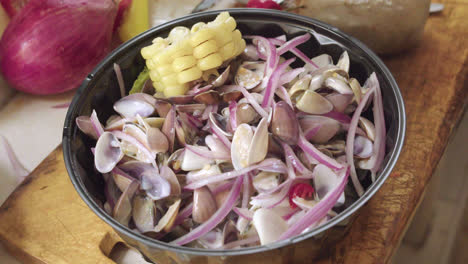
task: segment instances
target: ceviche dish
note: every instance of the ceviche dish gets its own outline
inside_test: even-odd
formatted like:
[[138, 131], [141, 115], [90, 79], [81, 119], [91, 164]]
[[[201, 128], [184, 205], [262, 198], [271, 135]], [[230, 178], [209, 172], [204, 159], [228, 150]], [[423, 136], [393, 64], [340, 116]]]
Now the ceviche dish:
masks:
[[381, 90], [375, 72], [361, 82], [349, 75], [352, 62], [346, 50], [338, 59], [324, 53], [311, 59], [301, 51], [311, 37], [310, 32], [289, 38], [283, 35], [271, 38], [259, 35], [244, 35], [237, 28], [236, 20], [224, 11], [212, 22], [195, 24], [191, 27], [174, 27], [166, 38], [158, 37], [140, 51], [146, 65], [136, 80], [125, 80], [133, 82], [133, 87], [124, 88], [124, 75], [116, 63], [114, 67], [122, 97], [113, 106], [114, 114], [105, 120], [94, 111], [90, 116], [81, 116], [76, 119], [77, 127], [95, 142], [88, 155], [93, 155], [95, 168], [105, 181], [103, 209], [118, 222], [134, 231], [164, 242], [182, 246], [212, 249], [231, 249], [263, 245], [290, 238], [313, 229], [327, 222], [354, 202], [365, 192], [365, 187], [374, 181], [384, 159], [386, 131]]

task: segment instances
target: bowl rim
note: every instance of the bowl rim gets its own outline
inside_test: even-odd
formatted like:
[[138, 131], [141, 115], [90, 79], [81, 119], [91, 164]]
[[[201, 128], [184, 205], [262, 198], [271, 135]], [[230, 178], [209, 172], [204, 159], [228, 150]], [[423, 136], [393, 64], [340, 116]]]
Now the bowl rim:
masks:
[[[349, 217], [361, 207], [377, 192], [388, 177], [395, 165], [403, 147], [406, 129], [406, 118], [404, 102], [399, 88], [392, 74], [379, 57], [363, 43], [355, 38], [344, 33], [335, 27], [309, 17], [287, 12], [267, 9], [243, 8], [233, 8], [195, 13], [175, 19], [147, 30], [117, 48], [104, 58], [85, 79], [76, 92], [67, 113], [64, 124], [62, 145], [65, 165], [72, 183], [81, 198], [95, 214], [119, 233], [137, 241], [160, 249], [201, 256], [233, 256], [258, 253], [282, 247], [308, 239], [334, 226]], [[227, 11], [233, 16], [241, 16], [246, 13], [252, 15], [266, 16], [293, 21], [315, 26], [330, 31], [348, 41], [352, 42], [369, 56], [370, 60], [376, 63], [389, 83], [396, 98], [398, 116], [399, 120], [394, 150], [390, 153], [390, 158], [379, 174], [376, 181], [371, 184], [362, 196], [347, 208], [326, 223], [307, 232], [290, 238], [265, 245], [238, 249], [221, 250], [190, 248], [159, 241], [135, 232], [119, 223], [98, 206], [86, 189], [83, 183], [75, 174], [71, 151], [71, 142], [73, 135], [72, 128], [75, 122], [72, 118], [79, 99], [93, 78], [104, 70], [105, 66], [113, 62], [115, 58], [122, 54], [132, 47], [147, 39], [156, 32], [172, 27], [181, 22], [192, 19], [198, 20], [207, 15], [215, 15]]]

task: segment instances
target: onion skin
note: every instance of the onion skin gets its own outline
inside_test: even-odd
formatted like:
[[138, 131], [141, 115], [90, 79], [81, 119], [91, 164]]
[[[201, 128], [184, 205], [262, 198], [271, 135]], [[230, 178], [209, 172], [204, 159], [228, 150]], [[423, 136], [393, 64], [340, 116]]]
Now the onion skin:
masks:
[[6, 80], [15, 88], [26, 93], [37, 94], [56, 94], [77, 88], [87, 75], [108, 52], [111, 41], [113, 24], [117, 9], [117, 5], [111, 0], [92, 0], [88, 1], [80, 0], [75, 1], [65, 0], [39, 0], [31, 2], [12, 19], [0, 41], [0, 69]]

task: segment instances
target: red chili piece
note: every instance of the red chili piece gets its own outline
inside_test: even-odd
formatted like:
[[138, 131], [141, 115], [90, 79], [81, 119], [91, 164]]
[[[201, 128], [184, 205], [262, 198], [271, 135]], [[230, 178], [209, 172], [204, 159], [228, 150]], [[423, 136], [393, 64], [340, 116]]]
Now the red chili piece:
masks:
[[249, 0], [248, 4], [247, 2], [247, 7], [252, 8], [258, 8], [271, 9], [282, 10], [282, 7], [277, 3], [271, 0]]
[[314, 192], [314, 189], [310, 184], [306, 183], [298, 183], [296, 184], [290, 188], [289, 195], [289, 203], [291, 208], [294, 209], [298, 206], [294, 203], [293, 199], [296, 197], [307, 198], [311, 198]]

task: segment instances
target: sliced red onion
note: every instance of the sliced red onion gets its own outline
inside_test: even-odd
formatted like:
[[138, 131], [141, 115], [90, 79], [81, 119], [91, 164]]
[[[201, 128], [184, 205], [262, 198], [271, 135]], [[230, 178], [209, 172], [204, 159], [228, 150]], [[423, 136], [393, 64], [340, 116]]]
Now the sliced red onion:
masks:
[[278, 192], [268, 195], [264, 195], [260, 197], [258, 196], [252, 197], [250, 204], [255, 206], [259, 206], [265, 208], [269, 208], [269, 209], [273, 208], [281, 203], [288, 196], [289, 190], [293, 182], [294, 181], [286, 181], [283, 187]]
[[[319, 67], [318, 65], [309, 58], [302, 52], [298, 49], [294, 47], [290, 51], [295, 55], [298, 57], [307, 64], [308, 64], [316, 69], [320, 68]], [[286, 42], [279, 39], [270, 39], [271, 42], [275, 45], [282, 45]]]
[[200, 117], [201, 120], [207, 120], [209, 117], [209, 115], [212, 111], [213, 113], [213, 105], [207, 105], [205, 109], [203, 111]]
[[252, 107], [263, 117], [268, 117], [269, 114], [261, 107], [255, 99], [245, 88], [240, 86], [236, 86], [237, 89], [242, 92], [242, 93]]
[[342, 113], [334, 111], [331, 111], [329, 112], [321, 115], [327, 117], [332, 118], [342, 123], [346, 124], [351, 122], [351, 118], [348, 116]]
[[232, 130], [235, 131], [237, 127], [237, 105], [236, 101], [232, 100], [229, 104], [229, 110], [230, 122]]
[[294, 109], [294, 107], [289, 95], [285, 87], [284, 86], [280, 86], [276, 92], [277, 95], [284, 101], [293, 109]]
[[234, 183], [232, 182], [234, 181], [230, 181], [228, 182], [227, 182], [223, 184], [221, 184], [216, 187], [212, 190], [212, 194], [214, 195], [218, 195], [217, 194], [225, 191], [231, 189]]
[[220, 222], [224, 220], [226, 216], [227, 216], [234, 206], [239, 196], [241, 188], [243, 181], [243, 177], [238, 177], [235, 182], [233, 187], [230, 192], [226, 200], [223, 205], [219, 207], [217, 211], [205, 222], [194, 229], [187, 234], [171, 242], [171, 243], [179, 245], [183, 245], [188, 243], [202, 236], [210, 231], [217, 226]]
[[131, 144], [135, 146], [142, 154], [146, 156], [145, 162], [152, 163], [156, 168], [155, 161], [156, 155], [152, 151], [147, 148], [135, 138], [134, 137], [124, 133], [120, 131], [113, 131], [111, 132], [105, 132], [107, 133], [111, 133], [117, 138], [126, 141]]
[[14, 152], [10, 144], [6, 138], [2, 135], [0, 135], [0, 138], [3, 142], [4, 148], [6, 152], [13, 169], [15, 172], [18, 179], [18, 182], [22, 182], [26, 176], [27, 177], [30, 173], [30, 171], [28, 170], [23, 166]]
[[104, 130], [102, 124], [100, 123], [95, 110], [94, 109], [90, 117], [90, 120], [96, 133], [97, 137], [100, 137], [103, 132], [104, 134]]
[[242, 202], [241, 204], [242, 208], [247, 208], [250, 197], [250, 185], [249, 176], [250, 175], [246, 174], [242, 177], [244, 177], [243, 183], [242, 196]]
[[246, 208], [241, 208], [235, 207], [234, 206], [233, 211], [241, 217], [246, 219], [247, 220], [252, 221], [253, 216], [253, 212], [249, 210]]
[[307, 211], [305, 215], [296, 222], [289, 227], [287, 231], [282, 234], [279, 238], [278, 241], [290, 238], [301, 233], [305, 229], [312, 225], [312, 224], [326, 216], [329, 210], [331, 210], [338, 200], [340, 196], [343, 192], [346, 185], [349, 174], [349, 167], [340, 171], [340, 176], [341, 182], [331, 191], [315, 206], [311, 210]]
[[123, 77], [120, 66], [118, 64], [114, 63], [113, 65], [114, 69], [118, 82], [120, 90], [121, 96], [122, 98], [125, 97], [126, 92], [124, 82]]
[[[256, 36], [254, 40], [254, 42], [256, 38], [257, 45], [258, 47], [262, 47], [265, 51], [266, 60], [265, 77], [265, 78], [269, 78], [273, 72], [277, 65], [279, 61], [279, 57], [277, 53], [277, 49], [276, 48], [271, 41], [265, 38], [260, 36]], [[258, 53], [262, 54], [264, 53], [260, 52]]]
[[223, 144], [221, 140], [219, 140], [217, 136], [213, 135], [207, 135], [205, 138], [205, 143], [210, 149], [212, 151], [216, 153], [216, 155], [224, 156], [228, 156], [230, 160], [230, 149], [229, 149]]
[[251, 166], [243, 168], [241, 170], [225, 172], [218, 175], [211, 176], [207, 178], [197, 181], [191, 183], [187, 185], [184, 189], [192, 190], [204, 186], [208, 184], [214, 183], [233, 178], [238, 177], [251, 171], [256, 170], [260, 170], [274, 172], [282, 173], [286, 173], [287, 171], [284, 164], [281, 160], [273, 158], [268, 158], [256, 165]]
[[195, 117], [189, 113], [180, 112], [179, 115], [180, 118], [185, 124], [194, 129], [197, 129], [203, 127], [203, 125], [202, 121]]
[[90, 117], [86, 116], [80, 116], [75, 119], [75, 121], [77, 126], [83, 133], [96, 140], [98, 139], [97, 133], [91, 121]]
[[278, 55], [279, 56], [280, 56], [294, 48], [298, 47], [297, 46], [306, 42], [311, 38], [311, 34], [307, 33], [306, 34], [296, 37], [288, 41], [283, 44], [277, 49]]
[[197, 146], [187, 145], [186, 144], [185, 149], [194, 153], [199, 156], [207, 159], [222, 160], [230, 160], [230, 156], [228, 155], [222, 155], [222, 154], [211, 151], [203, 147]]
[[192, 214], [193, 208], [193, 203], [189, 203], [185, 208], [180, 211], [177, 217], [174, 222], [173, 227], [174, 229], [174, 227], [179, 225]]
[[118, 174], [132, 181], [135, 181], [133, 180], [139, 181], [140, 178], [139, 177], [137, 178], [133, 177], [119, 168], [118, 167], [114, 167], [116, 168], [113, 168], [112, 173]]
[[213, 123], [210, 117], [209, 121], [210, 127], [212, 132], [223, 144], [226, 148], [230, 150], [231, 148], [231, 141], [226, 137], [224, 133], [217, 125], [213, 124]]
[[385, 156], [385, 144], [386, 132], [384, 114], [383, 106], [382, 97], [380, 86], [377, 78], [375, 72], [368, 78], [373, 81], [376, 90], [374, 94], [374, 106], [373, 108], [374, 120], [376, 131], [376, 135], [374, 143], [374, 153], [377, 153], [375, 160], [371, 157], [371, 162], [374, 162], [373, 166], [371, 170], [371, 176], [373, 181], [375, 181], [375, 176], [377, 172], [380, 168], [382, 163]]
[[292, 164], [297, 171], [302, 174], [311, 174], [311, 171], [307, 169], [307, 168], [300, 160], [296, 155], [290, 146], [286, 144], [282, 143], [283, 148], [285, 153], [285, 156], [286, 160], [290, 160]]
[[312, 144], [306, 140], [302, 132], [301, 130], [298, 143], [298, 146], [306, 153], [310, 155], [319, 162], [323, 164], [332, 169], [339, 170], [343, 168], [343, 166], [337, 162], [337, 161], [321, 152]]
[[[367, 135], [365, 131], [359, 127], [357, 127], [356, 130], [356, 135], [363, 136], [363, 137], [367, 137]], [[344, 124], [345, 123], [341, 123], [341, 126], [344, 131], [349, 131], [350, 125], [350, 123]]]
[[279, 191], [279, 190], [283, 189], [286, 185], [290, 184], [290, 181], [291, 183], [293, 179], [289, 178], [285, 180], [285, 181], [274, 188], [267, 190], [264, 191], [260, 193], [256, 196], [256, 198], [261, 199], [267, 198], [272, 194]]
[[306, 139], [307, 140], [311, 140], [311, 138], [312, 138], [317, 134], [320, 129], [321, 129], [322, 125], [319, 125], [315, 126], [309, 129], [304, 131], [304, 136]]
[[283, 85], [289, 83], [295, 79], [298, 75], [305, 71], [305, 68], [303, 67], [299, 68], [296, 68], [286, 72], [281, 75], [280, 80], [280, 85]]
[[265, 90], [263, 101], [261, 105], [264, 108], [271, 107], [271, 106], [275, 92], [279, 85], [280, 79], [281, 76], [289, 65], [295, 61], [295, 57], [284, 62], [277, 67], [271, 75], [271, 76], [268, 81]]
[[286, 154], [285, 152], [285, 157], [288, 173], [288, 177], [292, 179], [295, 179], [297, 177], [294, 169], [290, 159], [288, 159]]
[[[354, 187], [358, 195], [362, 197], [364, 190], [358, 179], [355, 167], [354, 160], [354, 143], [357, 125], [362, 112], [368, 101], [371, 95], [375, 92], [376, 87], [374, 84], [366, 93], [357, 107], [355, 111], [351, 120], [347, 136], [346, 143], [346, 154], [347, 162], [350, 166], [350, 170], [351, 178]], [[378, 143], [373, 143], [376, 145]]]

